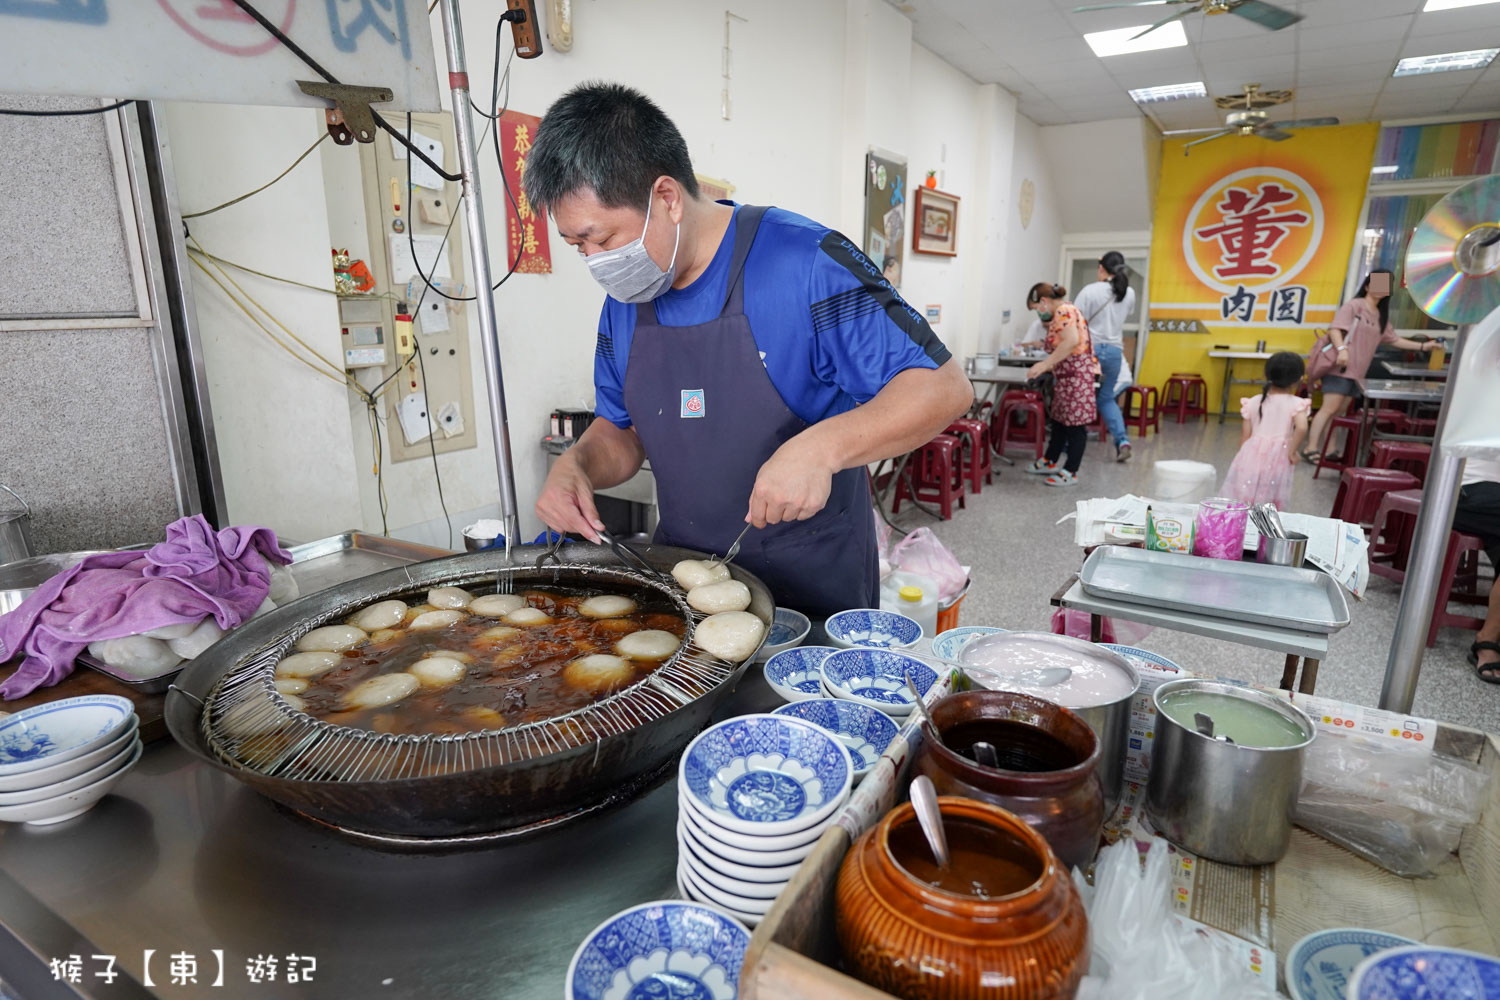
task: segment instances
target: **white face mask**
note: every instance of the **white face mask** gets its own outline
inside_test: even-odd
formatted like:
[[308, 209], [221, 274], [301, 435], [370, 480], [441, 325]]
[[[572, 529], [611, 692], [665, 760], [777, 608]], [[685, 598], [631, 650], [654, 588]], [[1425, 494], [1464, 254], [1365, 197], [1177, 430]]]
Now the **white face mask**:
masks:
[[680, 240], [680, 223], [677, 227], [672, 258], [665, 270], [659, 267], [648, 253], [644, 243], [645, 234], [648, 229], [653, 199], [648, 197], [646, 221], [641, 237], [617, 249], [601, 251], [586, 257], [585, 261], [597, 283], [613, 298], [623, 303], [632, 304], [653, 300], [667, 290], [675, 278], [675, 260]]

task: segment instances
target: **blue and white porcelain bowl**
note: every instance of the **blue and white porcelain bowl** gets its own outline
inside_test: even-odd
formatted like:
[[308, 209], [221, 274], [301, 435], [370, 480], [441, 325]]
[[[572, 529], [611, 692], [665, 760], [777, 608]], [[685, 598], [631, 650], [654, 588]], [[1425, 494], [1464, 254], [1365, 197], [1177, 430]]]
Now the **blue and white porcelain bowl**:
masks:
[[138, 716], [132, 715], [125, 726], [116, 732], [108, 742], [79, 756], [64, 761], [13, 773], [0, 773], [0, 793], [27, 791], [54, 785], [59, 785], [113, 757], [135, 740], [138, 732]]
[[133, 704], [126, 698], [108, 695], [89, 695], [58, 700], [23, 710], [0, 720], [0, 775], [10, 776], [73, 760], [111, 742], [134, 718]]
[[931, 646], [934, 655], [949, 660], [959, 661], [962, 648], [974, 639], [1009, 631], [998, 627], [978, 626], [967, 626], [952, 628], [940, 633], [932, 639]]
[[122, 779], [140, 758], [143, 751], [141, 742], [137, 738], [132, 744], [128, 757], [122, 762], [117, 762], [115, 769], [86, 785], [67, 792], [20, 804], [0, 806], [0, 822], [24, 823], [39, 826], [59, 823], [87, 812]]
[[763, 900], [771, 900], [777, 897], [786, 886], [788, 879], [784, 878], [776, 881], [756, 881], [740, 879], [723, 873], [712, 867], [690, 843], [679, 836], [678, 845], [679, 861], [687, 866], [690, 872], [708, 885], [744, 898]]
[[[1347, 1000], [1347, 988], [1355, 970], [1365, 959], [1381, 951], [1418, 944], [1410, 939], [1378, 931], [1352, 928], [1333, 928], [1312, 933], [1297, 941], [1287, 953], [1285, 967], [1287, 987], [1293, 1000]], [[1124, 655], [1128, 647], [1111, 647]]]
[[798, 646], [805, 641], [811, 629], [811, 621], [806, 615], [789, 608], [776, 607], [772, 624], [756, 658], [756, 662], [764, 663], [777, 653]]
[[692, 831], [686, 823], [679, 818], [676, 830], [679, 841], [685, 842], [708, 867], [731, 877], [751, 882], [787, 882], [800, 865], [800, 859], [789, 863], [772, 865], [762, 864], [752, 856], [753, 863], [742, 863], [724, 857], [717, 846], [711, 846], [712, 841]]
[[853, 779], [853, 762], [848, 750], [826, 730], [800, 720], [767, 714], [730, 718], [704, 731], [685, 749], [679, 769], [680, 792], [711, 824], [741, 833], [774, 836], [806, 830], [828, 817], [847, 800]]
[[890, 650], [866, 648], [850, 648], [833, 653], [823, 661], [821, 668], [823, 683], [835, 697], [871, 706], [893, 716], [904, 717], [914, 709], [915, 701], [905, 681], [908, 672], [919, 693], [924, 697], [939, 677], [932, 667], [910, 655]]
[[767, 682], [785, 701], [792, 702], [823, 697], [819, 669], [824, 658], [836, 651], [834, 647], [824, 646], [797, 646], [777, 652], [766, 662], [763, 673]]
[[852, 701], [835, 698], [817, 698], [792, 703], [775, 709], [772, 714], [800, 718], [828, 730], [848, 748], [854, 763], [856, 784], [869, 772], [897, 734], [898, 728], [890, 716], [878, 709]]
[[839, 612], [827, 619], [824, 627], [831, 643], [840, 648], [864, 647], [893, 648], [908, 648], [923, 637], [923, 629], [915, 620], [896, 613], [877, 609], [856, 609]]
[[763, 918], [773, 904], [775, 899], [750, 898], [726, 891], [707, 882], [683, 861], [679, 860], [678, 869], [678, 879], [688, 887], [693, 898], [722, 907], [734, 914], [757, 921]]
[[566, 1000], [644, 1000], [648, 998], [690, 998], [694, 1000], [735, 1000], [744, 954], [749, 942], [749, 930], [739, 921], [718, 907], [677, 900], [645, 903], [620, 912], [602, 923], [580, 944], [569, 965], [566, 981]]
[[716, 828], [701, 817], [693, 806], [682, 805], [679, 810], [679, 821], [695, 841], [702, 844], [717, 856], [747, 865], [772, 866], [798, 863], [811, 853], [822, 834], [834, 817], [806, 833], [773, 838], [759, 838]]
[[1500, 1000], [1500, 959], [1473, 952], [1416, 944], [1371, 955], [1357, 967], [1348, 989], [1349, 1000]]
[[725, 912], [748, 928], [755, 928], [764, 917], [763, 913], [751, 913], [743, 911], [714, 902], [707, 893], [697, 888], [695, 883], [690, 882], [690, 878], [685, 865], [678, 864], [676, 878], [677, 890], [683, 899], [693, 901]]
[[1156, 653], [1135, 647], [1111, 643], [1099, 643], [1102, 647], [1120, 654], [1135, 666], [1142, 664], [1149, 664], [1165, 668], [1174, 672], [1185, 673], [1178, 664]]

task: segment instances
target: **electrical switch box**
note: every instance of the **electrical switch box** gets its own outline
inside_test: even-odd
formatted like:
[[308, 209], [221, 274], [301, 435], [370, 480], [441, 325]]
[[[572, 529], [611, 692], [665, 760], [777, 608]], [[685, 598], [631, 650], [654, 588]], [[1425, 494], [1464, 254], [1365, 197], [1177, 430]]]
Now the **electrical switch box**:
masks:
[[383, 367], [391, 361], [386, 340], [387, 323], [382, 302], [378, 300], [342, 299], [340, 303], [341, 339], [345, 369]]

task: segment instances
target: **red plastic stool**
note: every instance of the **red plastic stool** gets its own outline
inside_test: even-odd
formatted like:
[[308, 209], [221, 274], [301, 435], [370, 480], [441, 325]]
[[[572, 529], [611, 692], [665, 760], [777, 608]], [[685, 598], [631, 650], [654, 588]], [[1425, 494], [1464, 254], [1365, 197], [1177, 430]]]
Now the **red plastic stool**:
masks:
[[1148, 425], [1160, 434], [1160, 412], [1158, 404], [1158, 391], [1154, 386], [1130, 385], [1125, 392], [1125, 399], [1122, 409], [1122, 416], [1127, 427], [1133, 426], [1137, 427], [1142, 438], [1146, 436]]
[[1422, 496], [1420, 489], [1387, 492], [1381, 497], [1370, 533], [1371, 544], [1368, 555], [1371, 572], [1399, 582], [1403, 580], [1410, 549], [1411, 539]]
[[1175, 410], [1178, 424], [1184, 423], [1187, 419], [1202, 416], [1206, 419], [1207, 413], [1206, 405], [1207, 389], [1205, 380], [1197, 374], [1185, 373], [1175, 373], [1170, 376], [1162, 393], [1162, 409], [1168, 412]]
[[1419, 442], [1394, 441], [1380, 440], [1373, 443], [1371, 451], [1370, 466], [1376, 469], [1400, 469], [1411, 473], [1420, 481], [1424, 480], [1431, 455], [1431, 445]]
[[1436, 418], [1409, 418], [1406, 424], [1405, 432], [1412, 435], [1430, 437], [1435, 436], [1437, 422]]
[[1411, 490], [1420, 486], [1418, 479], [1409, 473], [1392, 469], [1377, 469], [1353, 467], [1342, 470], [1339, 487], [1329, 517], [1361, 525], [1373, 523], [1382, 496], [1389, 492]]
[[988, 425], [983, 420], [959, 419], [949, 425], [945, 432], [959, 439], [962, 447], [960, 458], [963, 473], [969, 480], [971, 493], [980, 494], [982, 483], [993, 483], [993, 470], [990, 450]]
[[1403, 411], [1391, 408], [1374, 408], [1373, 413], [1373, 419], [1376, 428], [1391, 433], [1401, 434], [1407, 432], [1408, 424], [1408, 416]]
[[[1478, 553], [1483, 550], [1483, 541], [1478, 537], [1453, 531], [1449, 537], [1437, 592], [1440, 597], [1435, 602], [1426, 644], [1429, 648], [1435, 645], [1439, 628], [1456, 627], [1475, 632], [1484, 625], [1484, 618], [1448, 612], [1447, 604], [1452, 600], [1475, 604], [1487, 604], [1488, 597], [1478, 592]], [[1457, 585], [1461, 579], [1466, 585], [1461, 591]]]
[[892, 509], [893, 514], [899, 512], [902, 499], [911, 499], [938, 504], [942, 520], [952, 519], [954, 499], [961, 508], [966, 506], [961, 461], [961, 446], [959, 440], [951, 435], [939, 434], [931, 441], [914, 451], [909, 459], [911, 489], [907, 477], [902, 476], [898, 481]]
[[[1341, 471], [1346, 468], [1355, 467], [1357, 463], [1358, 447], [1362, 426], [1360, 418], [1352, 416], [1340, 416], [1334, 418], [1328, 427], [1315, 470], [1313, 478], [1317, 479], [1324, 468], [1333, 468]], [[1342, 428], [1345, 432], [1342, 453], [1330, 457], [1329, 451], [1334, 439], [1335, 432]]]
[[[991, 425], [991, 440], [997, 453], [1003, 455], [1011, 445], [1023, 445], [1034, 449], [1036, 458], [1041, 458], [1046, 448], [1045, 440], [1047, 419], [1044, 405], [1040, 398], [1030, 399], [1012, 397], [1002, 401], [1001, 407]], [[1024, 416], [1024, 424], [1016, 424], [1016, 416]]]
[[1094, 421], [1087, 426], [1088, 431], [1093, 432], [1097, 431], [1101, 443], [1106, 441], [1107, 437], [1107, 430], [1103, 421], [1102, 414], [1096, 411], [1096, 417]]

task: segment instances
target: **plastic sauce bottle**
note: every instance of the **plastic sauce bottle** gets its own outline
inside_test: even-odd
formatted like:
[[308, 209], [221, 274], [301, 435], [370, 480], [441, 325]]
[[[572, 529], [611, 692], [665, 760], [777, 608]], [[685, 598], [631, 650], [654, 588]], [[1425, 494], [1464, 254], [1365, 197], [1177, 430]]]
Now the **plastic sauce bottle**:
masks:
[[890, 609], [916, 621], [922, 627], [924, 636], [930, 639], [935, 635], [937, 630], [938, 598], [935, 590], [926, 590], [916, 585], [908, 584], [900, 587], [897, 596], [896, 607]]

